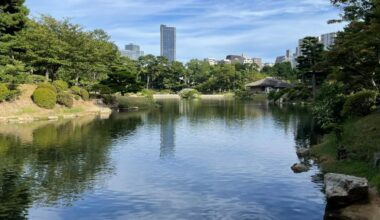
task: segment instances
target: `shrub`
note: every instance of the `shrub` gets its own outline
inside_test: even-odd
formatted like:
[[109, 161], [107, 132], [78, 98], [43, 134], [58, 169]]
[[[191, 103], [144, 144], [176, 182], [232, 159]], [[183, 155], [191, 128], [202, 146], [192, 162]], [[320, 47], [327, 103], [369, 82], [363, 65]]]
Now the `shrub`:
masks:
[[116, 98], [115, 96], [107, 94], [103, 94], [105, 95], [102, 95], [102, 99], [104, 104], [109, 105], [115, 105], [117, 103]]
[[80, 91], [80, 95], [82, 98], [82, 99], [86, 101], [90, 99], [90, 96], [88, 91], [82, 88]]
[[73, 99], [71, 95], [67, 93], [62, 92], [57, 95], [57, 103], [61, 105], [63, 105], [69, 108], [71, 108], [73, 105]]
[[142, 95], [148, 98], [153, 100], [153, 96], [155, 93], [155, 91], [148, 89], [143, 89], [141, 92]]
[[36, 88], [44, 88], [49, 89], [55, 93], [57, 93], [57, 91], [56, 87], [51, 84], [47, 82], [42, 83], [38, 84], [38, 87]]
[[73, 94], [79, 95], [82, 99], [86, 101], [89, 100], [89, 95], [88, 91], [84, 89], [77, 86], [72, 86], [70, 89], [75, 93]]
[[80, 90], [82, 89], [78, 86], [73, 86], [70, 88], [73, 93], [79, 95], [80, 95]]
[[96, 93], [104, 95], [108, 95], [113, 93], [112, 90], [112, 89], [105, 85], [100, 84], [96, 84], [91, 87], [91, 91]]
[[40, 107], [43, 108], [50, 109], [54, 108], [55, 105], [57, 101], [57, 96], [55, 92], [48, 88], [37, 88], [34, 92], [32, 96], [32, 98], [35, 104]]
[[363, 116], [367, 115], [371, 112], [371, 108], [376, 105], [376, 99], [377, 93], [374, 91], [367, 90], [363, 90], [363, 91], [358, 92], [349, 96], [348, 97], [343, 106], [342, 115], [347, 117], [354, 116]]
[[253, 99], [253, 94], [250, 92], [244, 89], [245, 90], [239, 90], [235, 91], [235, 97], [240, 100], [249, 100]]
[[180, 97], [184, 99], [192, 99], [199, 98], [200, 94], [196, 89], [184, 89], [179, 92]]
[[68, 83], [62, 80], [57, 80], [53, 82], [53, 86], [57, 89], [56, 90], [60, 92], [67, 91], [69, 87]]
[[344, 92], [345, 92], [345, 88], [343, 83], [325, 83], [321, 88], [316, 100], [315, 104], [313, 108], [313, 114], [316, 121], [319, 126], [323, 129], [329, 128], [333, 124], [339, 123], [341, 120], [341, 112], [343, 105], [345, 101], [345, 97]]
[[9, 95], [10, 90], [8, 88], [6, 85], [7, 84], [0, 84], [0, 102], [4, 101], [5, 100], [6, 100]]

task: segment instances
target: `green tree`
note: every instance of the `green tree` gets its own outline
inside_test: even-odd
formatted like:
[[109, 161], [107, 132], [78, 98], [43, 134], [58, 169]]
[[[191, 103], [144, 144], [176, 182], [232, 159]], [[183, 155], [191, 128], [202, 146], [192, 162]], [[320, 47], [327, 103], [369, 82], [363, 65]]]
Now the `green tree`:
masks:
[[[315, 100], [316, 94], [316, 76], [319, 72], [320, 74], [319, 64], [323, 59], [323, 44], [319, 43], [319, 39], [315, 37], [307, 37], [303, 39], [302, 46], [301, 45], [302, 56], [298, 57], [297, 59], [298, 65], [297, 67], [300, 72], [302, 80], [304, 81], [311, 81], [311, 83], [313, 90], [313, 96]], [[311, 80], [310, 80], [310, 76], [311, 76]]]
[[22, 50], [17, 43], [16, 38], [18, 32], [24, 29], [28, 18], [28, 10], [24, 5], [24, 0], [2, 0], [0, 3], [0, 73], [2, 72], [7, 74], [17, 72], [24, 71], [24, 64], [19, 61], [15, 59], [15, 55], [23, 51]]

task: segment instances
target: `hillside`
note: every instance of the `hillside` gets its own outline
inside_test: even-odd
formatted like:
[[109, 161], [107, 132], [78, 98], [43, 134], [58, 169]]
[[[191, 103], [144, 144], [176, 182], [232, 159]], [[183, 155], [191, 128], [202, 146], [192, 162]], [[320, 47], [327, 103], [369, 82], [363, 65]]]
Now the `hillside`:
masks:
[[68, 108], [57, 104], [54, 109], [45, 109], [41, 108], [34, 104], [31, 98], [32, 94], [36, 87], [36, 85], [20, 85], [19, 88], [21, 92], [20, 97], [16, 101], [10, 102], [6, 102], [0, 103], [0, 121], [30, 121], [37, 120], [50, 119], [58, 117], [78, 117], [86, 115], [95, 114], [111, 114], [111, 109], [101, 104], [97, 104], [97, 100], [86, 101], [80, 100], [74, 100], [74, 104], [72, 108]]

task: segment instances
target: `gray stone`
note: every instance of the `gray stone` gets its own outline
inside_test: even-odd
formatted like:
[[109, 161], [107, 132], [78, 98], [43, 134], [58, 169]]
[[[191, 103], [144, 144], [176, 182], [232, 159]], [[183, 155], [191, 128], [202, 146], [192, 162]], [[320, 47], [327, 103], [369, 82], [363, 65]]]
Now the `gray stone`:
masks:
[[311, 151], [307, 148], [299, 148], [301, 149], [297, 149], [296, 153], [298, 157], [304, 157], [309, 156], [310, 152]]
[[294, 173], [298, 173], [307, 172], [309, 169], [309, 167], [304, 164], [300, 163], [296, 163], [290, 168], [292, 169]]
[[360, 202], [366, 202], [368, 199], [368, 183], [367, 179], [353, 176], [346, 175], [342, 174], [329, 173], [324, 176], [326, 199], [327, 197], [327, 208], [332, 209], [342, 208], [355, 203]]

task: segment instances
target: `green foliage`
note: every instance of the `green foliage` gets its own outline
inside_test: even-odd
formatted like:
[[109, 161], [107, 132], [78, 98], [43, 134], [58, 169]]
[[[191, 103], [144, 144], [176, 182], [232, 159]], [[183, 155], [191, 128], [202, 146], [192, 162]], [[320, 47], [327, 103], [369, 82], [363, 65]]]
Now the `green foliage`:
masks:
[[89, 98], [89, 94], [88, 91], [84, 89], [79, 87], [80, 86], [73, 86], [70, 88], [73, 93], [79, 96], [85, 101], [89, 100], [90, 96]]
[[347, 97], [343, 107], [342, 114], [344, 116], [350, 117], [355, 116], [364, 116], [369, 114], [374, 106], [375, 106], [376, 102], [377, 93], [374, 91], [364, 90], [359, 92], [358, 92]]
[[141, 94], [142, 95], [152, 100], [153, 100], [153, 96], [155, 93], [155, 91], [153, 90], [148, 89], [144, 89], [140, 92]]
[[32, 98], [35, 104], [40, 107], [43, 108], [49, 109], [53, 109], [57, 101], [57, 94], [52, 90], [48, 88], [38, 87], [34, 92], [32, 96]]
[[91, 87], [91, 92], [93, 92], [97, 94], [108, 95], [112, 94], [113, 92], [113, 90], [109, 87], [105, 85], [100, 84], [96, 84]]
[[63, 105], [69, 108], [71, 108], [73, 105], [73, 96], [72, 98], [71, 94], [63, 92], [59, 92], [61, 93], [58, 93], [57, 98], [57, 103], [61, 105]]
[[290, 89], [281, 89], [283, 90], [275, 91], [276, 90], [271, 91], [268, 95], [268, 100], [275, 101], [275, 102], [277, 101], [286, 94], [289, 90]]
[[183, 99], [195, 99], [200, 97], [200, 93], [195, 89], [184, 89], [179, 92], [179, 96]]
[[7, 86], [5, 85], [7, 84], [0, 84], [0, 102], [5, 101], [8, 96], [10, 91], [9, 90]]
[[293, 69], [290, 62], [285, 62], [281, 63], [276, 63], [273, 67], [267, 66], [263, 67], [263, 68], [260, 73], [264, 73], [270, 76], [273, 76], [285, 79], [295, 79], [296, 77], [296, 71], [294, 70]]
[[57, 90], [55, 86], [50, 83], [46, 82], [38, 84], [38, 87], [36, 88], [44, 88], [49, 89], [55, 93], [57, 93]]
[[67, 91], [69, 87], [68, 83], [62, 80], [55, 80], [57, 81], [53, 81], [52, 85], [53, 83], [53, 85], [56, 89], [56, 90], [60, 92]]
[[[342, 131], [340, 144], [334, 133], [326, 135], [322, 143], [312, 148], [313, 154], [319, 157], [328, 159], [321, 163], [321, 166], [324, 172], [344, 173], [345, 174], [359, 176], [368, 178], [371, 186], [376, 186], [380, 190], [380, 174], [378, 168], [374, 168], [374, 159], [373, 155], [379, 151], [378, 147], [380, 142], [380, 112], [374, 112], [369, 115], [356, 119], [349, 120], [342, 125]], [[345, 147], [349, 153], [348, 156], [349, 156], [348, 160], [343, 160], [339, 161], [335, 160], [337, 153], [337, 147], [339, 144]]]
[[341, 113], [345, 99], [345, 88], [344, 84], [340, 83], [332, 82], [334, 83], [325, 83], [322, 87], [318, 95], [317, 100], [313, 108], [313, 114], [316, 121], [319, 126], [323, 129], [328, 129], [333, 124], [339, 123], [342, 120]]
[[245, 89], [241, 89], [243, 90], [236, 90], [235, 93], [235, 98], [239, 99], [240, 100], [252, 100], [254, 95], [253, 94], [253, 93]]

